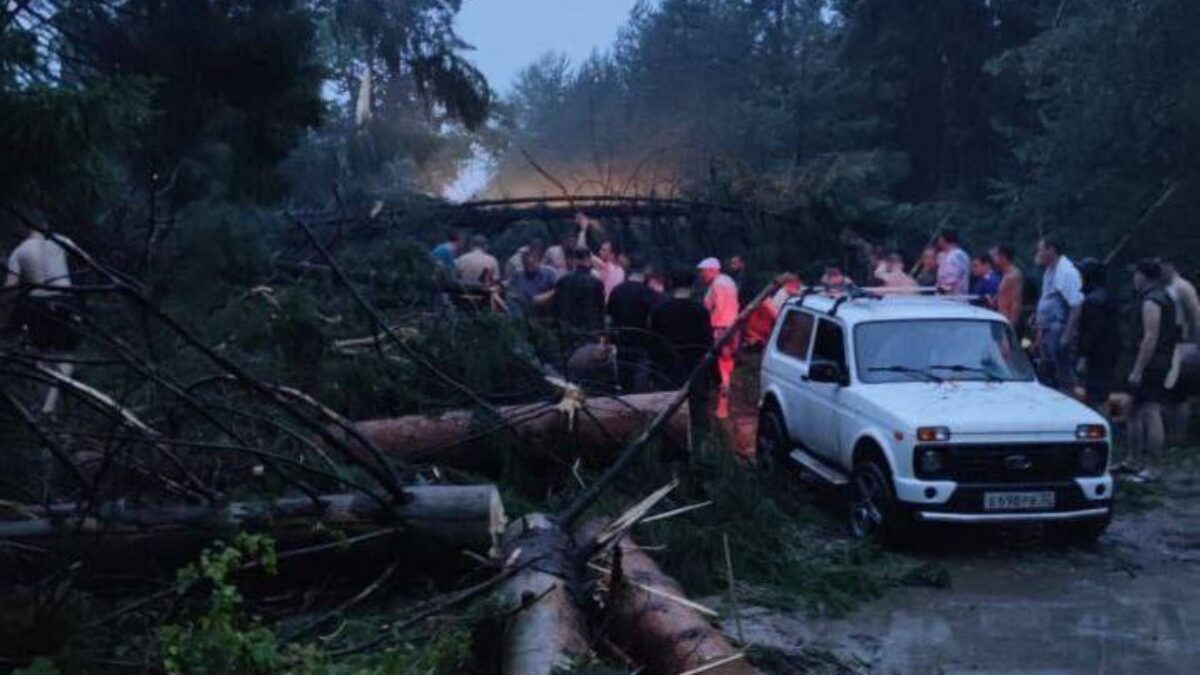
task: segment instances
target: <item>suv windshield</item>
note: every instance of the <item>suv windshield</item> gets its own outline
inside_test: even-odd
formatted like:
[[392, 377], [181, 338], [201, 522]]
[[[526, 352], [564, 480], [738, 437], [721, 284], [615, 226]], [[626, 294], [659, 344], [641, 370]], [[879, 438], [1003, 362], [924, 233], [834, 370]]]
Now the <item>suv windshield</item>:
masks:
[[929, 380], [1016, 381], [1029, 381], [1033, 379], [1033, 370], [1008, 325], [1000, 321], [978, 320], [912, 320], [908, 321], [870, 322], [858, 325], [855, 330], [855, 348], [859, 381], [866, 383], [912, 382], [914, 373], [930, 374]]

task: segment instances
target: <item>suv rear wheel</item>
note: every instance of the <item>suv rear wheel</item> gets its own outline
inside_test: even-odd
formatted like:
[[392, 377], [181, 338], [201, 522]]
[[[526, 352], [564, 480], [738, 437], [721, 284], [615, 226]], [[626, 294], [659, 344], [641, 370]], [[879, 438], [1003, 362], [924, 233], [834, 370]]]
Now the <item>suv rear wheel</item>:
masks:
[[767, 406], [760, 411], [756, 435], [755, 462], [758, 469], [765, 476], [773, 476], [780, 472], [785, 465], [785, 459], [788, 453], [790, 443], [781, 414], [772, 406]]
[[908, 537], [910, 526], [908, 514], [900, 507], [895, 497], [889, 471], [878, 459], [873, 458], [858, 462], [852, 474], [849, 490], [848, 519], [852, 535], [857, 539], [873, 541], [882, 545], [890, 546], [904, 543]]

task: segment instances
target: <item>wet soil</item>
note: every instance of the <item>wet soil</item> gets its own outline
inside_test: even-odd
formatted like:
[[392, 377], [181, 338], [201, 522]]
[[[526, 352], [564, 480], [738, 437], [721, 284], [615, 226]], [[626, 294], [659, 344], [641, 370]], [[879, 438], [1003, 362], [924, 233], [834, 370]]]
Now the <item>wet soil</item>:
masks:
[[[943, 566], [949, 572], [950, 588], [901, 587], [843, 617], [816, 617], [804, 613], [752, 608], [743, 611], [742, 624], [747, 642], [798, 654], [830, 652], [846, 665], [849, 672], [897, 674], [1005, 674], [1054, 675], [1072, 673], [1123, 674], [1200, 673], [1200, 467], [1194, 460], [1163, 469], [1168, 476], [1158, 485], [1126, 485], [1118, 493], [1118, 513], [1110, 530], [1095, 544], [1075, 548], [1053, 540], [1039, 527], [986, 528], [938, 527], [923, 531], [921, 541], [905, 554]], [[745, 419], [731, 426], [736, 438], [748, 436]], [[752, 457], [752, 447], [742, 451]]]

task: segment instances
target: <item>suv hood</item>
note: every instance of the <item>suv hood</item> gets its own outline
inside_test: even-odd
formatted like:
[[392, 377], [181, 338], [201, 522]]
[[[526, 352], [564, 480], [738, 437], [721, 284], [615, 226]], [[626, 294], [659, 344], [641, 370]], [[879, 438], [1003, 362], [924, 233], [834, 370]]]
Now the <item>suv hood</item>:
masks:
[[1097, 413], [1073, 398], [1034, 382], [1014, 382], [996, 383], [962, 381], [941, 383], [905, 383], [862, 385], [855, 390], [869, 405], [906, 426], [947, 426], [953, 434], [1052, 433], [1074, 433], [1079, 424], [1105, 424], [1105, 420]]

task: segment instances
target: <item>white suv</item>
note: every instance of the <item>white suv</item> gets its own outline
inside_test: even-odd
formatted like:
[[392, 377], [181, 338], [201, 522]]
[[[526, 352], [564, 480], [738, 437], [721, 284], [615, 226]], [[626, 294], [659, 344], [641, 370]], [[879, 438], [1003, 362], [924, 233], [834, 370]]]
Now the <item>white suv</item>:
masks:
[[852, 296], [804, 295], [785, 304], [763, 355], [756, 457], [768, 472], [793, 461], [825, 481], [849, 489], [848, 518], [853, 535], [892, 544], [906, 537], [915, 521], [958, 523], [1045, 522], [1072, 538], [1095, 539], [1106, 529], [1111, 517], [1113, 483], [1108, 471], [1110, 454], [1109, 427], [1102, 416], [1073, 399], [1039, 384], [1010, 326], [1001, 315], [960, 301], [922, 296], [886, 297], [855, 290]]

